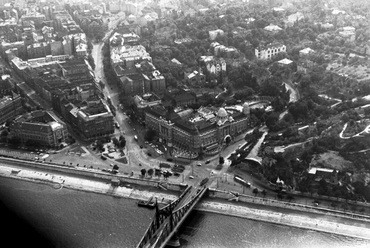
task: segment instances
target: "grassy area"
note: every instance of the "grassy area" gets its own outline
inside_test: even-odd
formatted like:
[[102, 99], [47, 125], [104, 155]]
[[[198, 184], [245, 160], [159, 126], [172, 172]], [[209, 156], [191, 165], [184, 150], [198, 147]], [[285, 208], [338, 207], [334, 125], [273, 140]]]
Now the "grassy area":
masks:
[[340, 156], [338, 152], [333, 151], [329, 151], [324, 153], [323, 153], [316, 156], [312, 161], [311, 165], [320, 167], [323, 166], [327, 168], [337, 169], [338, 170], [342, 171], [345, 169], [350, 169], [353, 167], [352, 162], [349, 161]]
[[128, 162], [126, 157], [123, 157], [119, 159], [116, 159], [117, 162], [121, 162], [122, 163], [127, 164]]
[[71, 152], [78, 153], [82, 154], [87, 152], [84, 151], [86, 150], [84, 150], [79, 146], [75, 147], [72, 148], [68, 150]]

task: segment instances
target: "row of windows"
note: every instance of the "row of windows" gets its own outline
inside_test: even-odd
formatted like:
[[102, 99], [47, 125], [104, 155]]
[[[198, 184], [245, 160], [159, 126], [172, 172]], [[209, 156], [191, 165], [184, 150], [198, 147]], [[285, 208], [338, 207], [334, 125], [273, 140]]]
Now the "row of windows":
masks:
[[42, 135], [43, 136], [34, 135], [30, 135], [24, 134], [23, 133], [22, 138], [28, 140], [26, 139], [33, 140], [37, 140], [48, 141], [52, 140], [52, 138], [48, 136]]
[[275, 49], [269, 50], [268, 51], [269, 54], [271, 52], [272, 53], [276, 52], [274, 53], [279, 52], [280, 52], [280, 48], [278, 49], [273, 50]]

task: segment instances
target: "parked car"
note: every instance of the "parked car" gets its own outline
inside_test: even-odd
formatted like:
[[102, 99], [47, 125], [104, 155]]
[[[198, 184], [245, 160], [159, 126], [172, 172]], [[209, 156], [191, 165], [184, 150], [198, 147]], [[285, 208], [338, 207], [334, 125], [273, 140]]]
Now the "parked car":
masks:
[[207, 164], [208, 164], [212, 161], [208, 160], [204, 163]]

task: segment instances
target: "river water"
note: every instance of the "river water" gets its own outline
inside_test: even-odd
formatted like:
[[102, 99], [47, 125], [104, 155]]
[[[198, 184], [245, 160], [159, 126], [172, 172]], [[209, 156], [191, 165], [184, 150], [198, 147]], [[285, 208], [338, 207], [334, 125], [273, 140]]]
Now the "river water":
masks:
[[[27, 221], [53, 245], [47, 247], [70, 248], [116, 248], [135, 247], [151, 221], [155, 211], [137, 207], [135, 200], [120, 198], [98, 194], [66, 189], [56, 189], [49, 185], [32, 183], [23, 181], [0, 177], [0, 196], [1, 202], [14, 211], [23, 219]], [[283, 226], [222, 215], [197, 211], [193, 211], [180, 230], [179, 234], [182, 247], [213, 247], [218, 248], [231, 247], [235, 248], [242, 247], [269, 247], [300, 248], [325, 247], [346, 248], [344, 247], [359, 248], [370, 247], [370, 241], [354, 238]]]

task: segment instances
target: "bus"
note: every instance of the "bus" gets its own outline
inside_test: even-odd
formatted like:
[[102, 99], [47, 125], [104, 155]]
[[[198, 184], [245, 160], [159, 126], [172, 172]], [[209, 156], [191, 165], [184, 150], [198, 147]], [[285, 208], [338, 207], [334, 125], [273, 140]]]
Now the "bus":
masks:
[[234, 181], [235, 181], [243, 185], [243, 186], [250, 187], [251, 185], [250, 183], [244, 180], [241, 176], [235, 175], [234, 177]]

